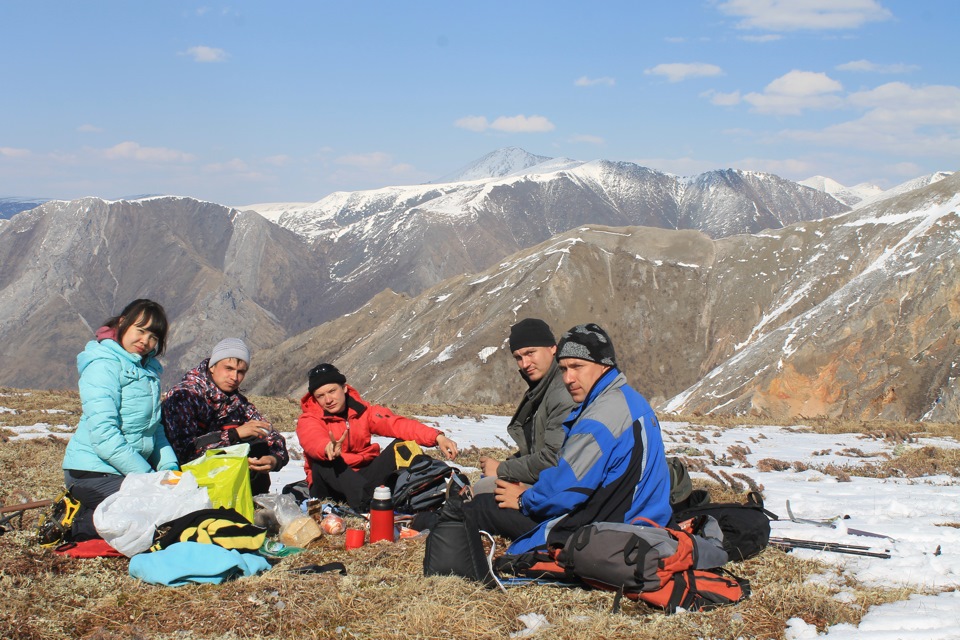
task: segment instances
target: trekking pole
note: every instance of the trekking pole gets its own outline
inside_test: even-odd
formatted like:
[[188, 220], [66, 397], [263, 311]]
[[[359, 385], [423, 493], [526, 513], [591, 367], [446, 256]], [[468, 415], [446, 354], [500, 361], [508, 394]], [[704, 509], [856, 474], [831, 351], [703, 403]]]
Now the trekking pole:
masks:
[[[786, 500], [786, 507], [789, 520], [795, 523], [804, 524], [835, 529], [839, 528], [837, 521], [848, 519], [850, 516], [837, 516], [824, 520], [818, 520], [796, 517], [791, 508], [790, 501]], [[867, 537], [884, 538], [893, 541], [892, 537], [886, 535], [854, 528], [843, 527], [849, 535], [853, 535]]]
[[4, 533], [6, 525], [11, 525], [14, 520], [18, 520], [18, 526], [22, 526], [22, 520], [24, 512], [28, 510], [47, 507], [54, 503], [48, 499], [31, 502], [27, 502], [0, 507], [0, 533]]
[[52, 500], [47, 499], [33, 502], [27, 502], [11, 505], [0, 507], [0, 514], [14, 512], [21, 512], [27, 510], [46, 507], [54, 503]]
[[793, 549], [806, 549], [861, 556], [889, 559], [892, 556], [886, 552], [880, 552], [872, 551], [870, 547], [858, 545], [850, 545], [839, 543], [824, 542], [809, 540], [803, 540], [788, 538], [780, 538], [772, 537], [768, 540], [770, 545], [785, 551], [789, 551]]

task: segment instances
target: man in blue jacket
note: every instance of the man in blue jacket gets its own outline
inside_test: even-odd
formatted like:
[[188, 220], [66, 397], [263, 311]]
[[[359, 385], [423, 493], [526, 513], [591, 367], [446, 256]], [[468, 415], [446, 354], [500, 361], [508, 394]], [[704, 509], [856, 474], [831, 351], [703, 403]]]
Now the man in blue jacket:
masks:
[[614, 347], [607, 333], [597, 325], [592, 323], [573, 327], [558, 342], [557, 358], [564, 382], [574, 401], [580, 403], [564, 424], [566, 435], [557, 466], [542, 471], [537, 482], [530, 486], [498, 480], [494, 496], [481, 495], [465, 506], [468, 518], [481, 529], [513, 538], [509, 553], [521, 553], [562, 543], [581, 526], [594, 522], [632, 522], [639, 516], [665, 527], [673, 514], [670, 505], [670, 478], [658, 421], [647, 401], [629, 385], [617, 367]]

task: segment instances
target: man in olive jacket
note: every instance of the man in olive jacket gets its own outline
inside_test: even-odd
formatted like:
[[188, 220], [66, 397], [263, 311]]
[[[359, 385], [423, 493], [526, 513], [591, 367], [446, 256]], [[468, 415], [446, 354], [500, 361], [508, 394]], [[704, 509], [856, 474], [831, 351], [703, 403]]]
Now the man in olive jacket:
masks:
[[518, 445], [518, 452], [503, 462], [489, 457], [481, 457], [480, 462], [484, 477], [473, 486], [474, 493], [493, 492], [496, 479], [529, 484], [536, 483], [542, 470], [556, 465], [559, 451], [564, 441], [565, 435], [562, 424], [576, 406], [563, 382], [555, 357], [556, 341], [549, 326], [542, 319], [526, 318], [511, 327], [509, 346], [518, 366], [521, 377], [527, 382], [528, 387], [508, 427], [508, 433]]

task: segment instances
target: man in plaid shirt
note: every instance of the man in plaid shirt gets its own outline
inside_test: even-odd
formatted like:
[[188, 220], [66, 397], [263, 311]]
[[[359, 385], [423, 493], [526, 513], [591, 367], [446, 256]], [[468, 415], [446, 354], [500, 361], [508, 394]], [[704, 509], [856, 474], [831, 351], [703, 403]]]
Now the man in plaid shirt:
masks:
[[250, 356], [248, 348], [241, 339], [228, 338], [218, 342], [210, 356], [183, 377], [182, 381], [167, 393], [162, 404], [162, 418], [166, 434], [181, 464], [201, 456], [205, 450], [246, 442], [251, 445], [249, 464], [251, 472], [251, 484], [254, 495], [267, 492], [270, 486], [270, 472], [279, 470], [289, 461], [285, 438], [267, 422], [256, 408], [238, 389], [249, 368]]

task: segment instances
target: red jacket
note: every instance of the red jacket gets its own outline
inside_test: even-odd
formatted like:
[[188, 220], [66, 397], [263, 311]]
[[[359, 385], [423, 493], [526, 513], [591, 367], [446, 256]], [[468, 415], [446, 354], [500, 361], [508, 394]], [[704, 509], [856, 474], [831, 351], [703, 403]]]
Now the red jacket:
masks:
[[311, 463], [327, 460], [325, 451], [331, 435], [338, 440], [346, 430], [348, 434], [342, 444], [342, 457], [345, 463], [354, 469], [360, 469], [374, 460], [380, 454], [380, 445], [371, 442], [371, 435], [377, 435], [415, 441], [422, 446], [435, 447], [440, 431], [412, 419], [396, 415], [385, 407], [369, 404], [363, 400], [355, 389], [346, 384], [347, 418], [327, 413], [309, 392], [301, 400], [302, 413], [297, 422], [296, 432], [304, 454], [307, 483], [312, 485]]

